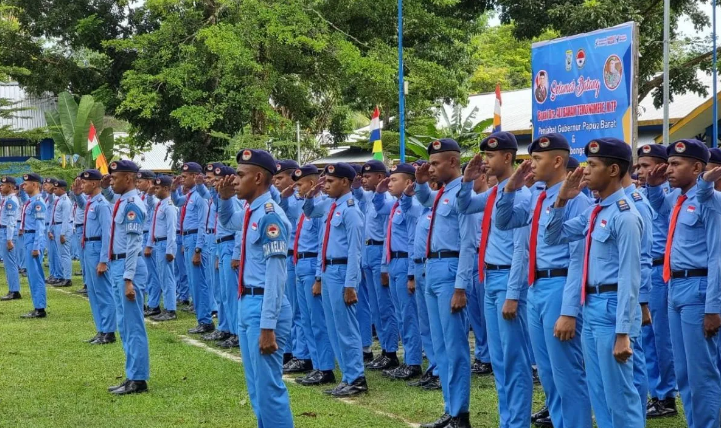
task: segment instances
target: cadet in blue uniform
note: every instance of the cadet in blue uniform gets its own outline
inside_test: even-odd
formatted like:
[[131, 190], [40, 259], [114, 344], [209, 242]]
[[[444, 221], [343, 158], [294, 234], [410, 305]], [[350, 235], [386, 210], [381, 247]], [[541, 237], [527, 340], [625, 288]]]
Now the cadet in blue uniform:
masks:
[[[260, 428], [292, 428], [293, 424], [287, 389], [282, 379], [282, 350], [289, 339], [292, 321], [292, 310], [284, 292], [286, 271], [287, 241], [291, 225], [280, 206], [272, 200], [269, 190], [276, 163], [269, 153], [259, 150], [242, 150], [237, 157], [238, 164], [237, 177], [225, 177], [219, 188], [219, 221], [225, 227], [242, 230], [240, 265], [238, 292], [240, 299], [238, 307], [239, 337], [249, 395]], [[247, 202], [245, 210], [240, 212], [237, 204], [231, 199], [234, 193]]]
[[[499, 412], [502, 427], [525, 427], [530, 425], [532, 386], [531, 360], [529, 347], [526, 300], [527, 294], [527, 272], [524, 268], [528, 255], [528, 226], [524, 223], [512, 230], [503, 230], [498, 227], [497, 214], [498, 190], [504, 188], [513, 171], [517, 144], [514, 136], [506, 131], [492, 134], [481, 142], [480, 149], [486, 152], [485, 162], [479, 154], [467, 166], [456, 202], [459, 212], [466, 214], [484, 212], [478, 256], [479, 277], [485, 281], [484, 309], [491, 361], [499, 397]], [[484, 164], [490, 174], [497, 178], [498, 184], [482, 195], [472, 195], [473, 182], [483, 173]], [[513, 205], [527, 208], [530, 201], [530, 191], [524, 186], [515, 191]]]
[[304, 205], [304, 214], [310, 218], [325, 218], [319, 258], [322, 286], [322, 297], [327, 326], [330, 339], [342, 373], [341, 382], [333, 389], [325, 392], [336, 397], [348, 397], [367, 392], [368, 388], [364, 374], [362, 342], [356, 311], [357, 295], [356, 290], [360, 282], [360, 255], [362, 246], [363, 224], [363, 216], [352, 197], [351, 186], [356, 174], [352, 166], [346, 163], [330, 164], [324, 170], [325, 181], [324, 190], [329, 199], [317, 204], [312, 198], [306, 198]]
[[71, 186], [71, 190], [68, 192], [68, 196], [73, 204], [73, 257], [77, 257], [80, 261], [80, 271], [83, 281], [83, 287], [75, 293], [87, 295], [87, 279], [85, 270], [83, 268], [84, 265], [82, 253], [81, 240], [83, 235], [85, 215], [84, 211], [85, 201], [79, 204], [78, 198], [86, 198], [83, 192], [82, 185], [83, 171], [80, 172]]
[[196, 176], [203, 173], [202, 167], [194, 162], [189, 162], [182, 165], [185, 195], [180, 196], [173, 192], [173, 201], [180, 209], [180, 226], [183, 244], [183, 254], [196, 316], [198, 324], [195, 328], [188, 330], [192, 334], [200, 334], [213, 332], [215, 328], [211, 315], [211, 294], [202, 263], [202, 248], [197, 247], [198, 232], [202, 222], [201, 216], [203, 207], [207, 202], [196, 189]]
[[[647, 406], [647, 417], [653, 418], [674, 416], [678, 414], [676, 403], [677, 390], [668, 317], [668, 289], [667, 284], [663, 279], [663, 265], [669, 217], [652, 210], [653, 222], [652, 229], [653, 239], [651, 253], [652, 261], [651, 288], [648, 306], [653, 323], [642, 326], [643, 346], [646, 363], [651, 398]], [[637, 163], [639, 179], [644, 185], [648, 175], [657, 165], [667, 163], [668, 158], [665, 146], [654, 144], [641, 146], [637, 151], [638, 159]], [[662, 184], [664, 193], [668, 193], [668, 182]], [[637, 190], [642, 194], [646, 194], [646, 187]]]
[[[633, 382], [633, 341], [639, 340], [641, 317], [638, 297], [641, 278], [641, 242], [643, 231], [643, 222], [637, 210], [625, 194], [621, 181], [628, 170], [632, 157], [630, 147], [624, 142], [614, 138], [603, 138], [589, 142], [584, 148], [588, 166], [584, 169], [578, 169], [565, 180], [552, 207], [544, 238], [546, 245], [555, 245], [585, 239], [580, 302], [583, 307], [583, 348], [587, 379], [592, 407], [599, 428], [644, 427], [641, 400]], [[567, 202], [579, 195], [582, 179], [590, 189], [598, 192], [600, 200], [581, 215], [566, 221]]]
[[177, 249], [175, 232], [177, 219], [177, 210], [170, 197], [172, 182], [172, 178], [168, 176], [157, 176], [154, 180], [156, 203], [151, 216], [151, 223], [148, 238], [145, 244], [145, 255], [150, 251], [154, 259], [154, 263], [158, 270], [158, 279], [163, 297], [164, 309], [160, 314], [151, 316], [151, 320], [160, 322], [173, 320], [177, 319], [176, 310], [176, 292], [177, 288], [174, 267]]
[[[143, 227], [143, 244], [144, 248], [148, 239], [152, 218], [152, 214], [157, 203], [157, 199], [154, 195], [154, 182], [156, 175], [153, 171], [142, 169], [137, 173], [136, 187], [140, 194], [140, 199], [145, 205], [147, 215]], [[143, 315], [147, 317], [160, 315], [160, 303], [161, 285], [159, 281], [159, 268], [155, 262], [155, 256], [151, 249], [151, 253], [144, 252], [145, 261], [148, 273], [148, 283], [146, 289], [147, 297], [146, 308]]]
[[46, 318], [46, 294], [44, 273], [42, 267], [43, 252], [45, 248], [46, 240], [45, 228], [46, 224], [46, 206], [42, 196], [39, 191], [42, 180], [40, 176], [34, 173], [23, 175], [24, 189], [29, 198], [24, 204], [21, 213], [21, 231], [23, 235], [28, 279], [34, 310], [22, 316], [24, 318]]
[[[405, 380], [421, 376], [422, 348], [419, 328], [418, 311], [415, 296], [415, 266], [409, 258], [412, 253], [416, 222], [422, 211], [422, 207], [414, 198], [403, 195], [404, 190], [415, 182], [415, 168], [410, 164], [403, 163], [391, 167], [391, 175], [379, 183], [372, 199], [376, 213], [389, 216], [381, 268], [382, 272], [386, 272], [389, 276], [392, 301], [404, 348], [404, 363], [397, 368], [384, 370], [383, 375], [392, 379]], [[403, 199], [410, 199], [404, 210], [401, 205]], [[389, 193], [394, 198], [390, 201], [385, 197]]]
[[0, 256], [3, 261], [9, 291], [7, 295], [0, 297], [0, 300], [12, 300], [21, 298], [20, 289], [18, 261], [17, 254], [25, 249], [17, 247], [16, 232], [18, 225], [17, 220], [20, 219], [21, 209], [18, 199], [15, 195], [16, 180], [12, 177], [3, 177], [0, 181], [0, 191], [2, 194], [2, 199], [0, 202]]
[[[586, 381], [581, 340], [582, 322], [580, 314], [580, 281], [583, 256], [583, 240], [559, 245], [548, 245], [543, 241], [552, 206], [567, 174], [566, 165], [570, 155], [570, 146], [563, 135], [551, 133], [540, 137], [533, 141], [528, 149], [532, 159], [523, 163], [512, 175], [499, 195], [497, 206], [496, 223], [499, 229], [503, 230], [530, 225], [528, 268], [522, 273], [529, 278], [528, 307], [529, 330], [540, 379], [549, 405], [550, 419], [540, 418], [535, 421], [537, 426], [590, 428], [592, 424], [590, 403]], [[537, 182], [544, 182], [543, 190], [528, 204], [519, 205], [515, 203], [518, 190], [524, 186], [524, 179], [530, 172]], [[586, 195], [580, 194], [568, 202], [564, 221], [582, 214], [591, 204]]]
[[185, 306], [180, 310], [187, 311], [192, 311], [192, 305], [190, 301], [190, 288], [188, 282], [188, 278], [183, 255], [181, 230], [180, 225], [180, 219], [181, 211], [175, 204], [176, 210], [176, 244], [175, 273], [177, 288], [177, 304]]
[[[93, 344], [108, 344], [116, 341], [115, 332], [117, 326], [116, 317], [116, 307], [113, 288], [108, 270], [110, 235], [112, 224], [112, 217], [110, 204], [102, 194], [100, 184], [103, 175], [97, 170], [91, 169], [82, 172], [81, 177], [82, 189], [76, 188], [75, 199], [84, 213], [82, 222], [84, 226], [80, 241], [82, 257], [83, 270], [87, 278], [88, 292], [88, 297], [97, 334], [87, 342]], [[80, 194], [81, 190], [85, 195]]]
[[[52, 209], [55, 199], [54, 191], [53, 190], [57, 181], [55, 178], [48, 177], [44, 179], [42, 187], [42, 197], [48, 212], [45, 218], [45, 234], [46, 234], [52, 230]], [[61, 274], [57, 272], [57, 267], [55, 263], [55, 259], [57, 250], [54, 241], [49, 241], [45, 235], [45, 243], [47, 251], [49, 274], [45, 281], [46, 284], [51, 284], [58, 281]]]
[[[122, 384], [108, 388], [113, 395], [123, 395], [143, 392], [147, 391], [147, 380], [149, 376], [149, 354], [148, 339], [143, 316], [144, 287], [147, 282], [147, 272], [144, 258], [141, 254], [143, 246], [143, 227], [146, 215], [146, 206], [135, 187], [135, 183], [138, 167], [132, 161], [123, 160], [110, 163], [111, 185], [116, 197], [113, 206], [109, 248], [110, 274], [115, 299], [118, 328], [126, 357], [126, 379]], [[98, 274], [105, 272], [101, 262], [97, 269]]]
[[[416, 169], [415, 196], [422, 205], [432, 208], [426, 251], [426, 300], [435, 355], [445, 403], [444, 414], [436, 421], [422, 427], [443, 427], [448, 425], [460, 428], [470, 427], [469, 412], [470, 386], [470, 350], [468, 338], [469, 326], [466, 289], [472, 283], [473, 259], [476, 253], [475, 244], [472, 239], [462, 239], [463, 236], [477, 236], [478, 216], [461, 214], [456, 207], [456, 197], [462, 181], [459, 144], [451, 139], [443, 139], [432, 142], [428, 147], [429, 162]], [[427, 181], [440, 182], [444, 185], [434, 195]]]
[[[668, 165], [658, 165], [647, 178], [648, 199], [655, 210], [661, 215], [670, 216], [663, 274], [665, 280], [669, 281], [668, 310], [676, 376], [686, 418], [689, 428], [715, 428], [720, 425], [719, 416], [721, 408], [721, 377], [718, 366], [718, 332], [721, 325], [721, 292], [719, 288], [721, 269], [719, 264], [721, 224], [721, 197], [714, 189], [714, 183], [720, 176], [718, 168], [701, 176], [709, 159], [709, 152], [703, 142], [696, 140], [680, 140], [667, 147]], [[673, 190], [667, 196], [663, 191], [664, 172]]]
[[310, 338], [306, 337], [305, 332], [302, 327], [305, 321], [301, 319], [303, 313], [299, 306], [300, 300], [298, 296], [299, 292], [296, 283], [296, 276], [293, 252], [293, 243], [295, 239], [297, 223], [302, 213], [303, 202], [295, 190], [292, 174], [299, 168], [298, 163], [292, 160], [279, 160], [276, 166], [276, 171], [273, 179], [274, 185], [281, 193], [280, 205], [286, 214], [292, 226], [288, 242], [289, 252], [287, 260], [287, 281], [285, 291], [293, 311], [293, 325], [291, 335], [291, 340], [284, 352], [284, 358], [293, 356], [284, 365], [284, 373], [309, 373], [313, 368], [308, 342]]
[[[16, 238], [18, 249], [16, 253], [18, 257], [18, 265], [20, 274], [23, 276], [27, 275], [26, 265], [25, 261], [24, 240], [21, 231], [21, 225], [22, 209], [17, 217]], [[15, 187], [16, 194], [19, 199], [20, 206], [21, 208], [29, 198], [27, 194], [23, 189], [21, 183], [18, 183]], [[16, 181], [21, 180], [22, 179], [16, 179]]]
[[[318, 262], [319, 246], [322, 239], [322, 232], [323, 220], [319, 218], [308, 218], [302, 212], [297, 221], [293, 243], [293, 249], [296, 279], [298, 304], [301, 315], [301, 326], [304, 332], [313, 367], [312, 371], [305, 376], [296, 378], [296, 382], [304, 386], [328, 384], [336, 382], [333, 370], [335, 366], [334, 356], [326, 324], [320, 278], [322, 273]], [[293, 178], [302, 203], [306, 196], [318, 183], [320, 171], [314, 165], [310, 164], [294, 170]]]
[[54, 246], [54, 258], [50, 258], [51, 271], [54, 263], [56, 272], [55, 277], [57, 280], [50, 283], [53, 287], [67, 287], [72, 285], [72, 268], [71, 241], [73, 233], [72, 203], [66, 193], [67, 189], [67, 183], [63, 180], [56, 180], [54, 189], [55, 199], [52, 206], [51, 215], [51, 227], [48, 232], [49, 245]]

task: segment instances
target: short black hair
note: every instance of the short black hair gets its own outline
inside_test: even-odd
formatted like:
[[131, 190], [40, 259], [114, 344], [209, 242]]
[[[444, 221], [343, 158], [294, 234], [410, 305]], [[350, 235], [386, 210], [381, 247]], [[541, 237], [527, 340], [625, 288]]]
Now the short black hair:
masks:
[[631, 168], [631, 164], [629, 161], [619, 160], [621, 159], [602, 157], [598, 157], [605, 166], [609, 167], [614, 164], [618, 165], [620, 170], [620, 174], [619, 178], [623, 178], [629, 171], [630, 166]]

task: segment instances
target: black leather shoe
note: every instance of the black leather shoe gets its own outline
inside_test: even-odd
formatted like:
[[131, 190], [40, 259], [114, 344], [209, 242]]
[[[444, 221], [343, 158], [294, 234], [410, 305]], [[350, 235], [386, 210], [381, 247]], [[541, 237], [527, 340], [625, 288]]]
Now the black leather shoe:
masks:
[[550, 414], [548, 409], [545, 405], [542, 409], [537, 412], [532, 414], [531, 417], [531, 421], [534, 422], [539, 419], [542, 419], [550, 417]]
[[195, 313], [194, 308], [192, 304], [188, 304], [188, 305], [180, 309], [181, 311], [189, 313]]
[[294, 358], [283, 366], [283, 374], [302, 373], [306, 373], [312, 370], [312, 362], [309, 360], [302, 360]]
[[58, 279], [52, 276], [49, 276], [45, 281], [46, 284], [53, 284], [58, 281]]
[[366, 364], [372, 362], [374, 358], [372, 350], [371, 352], [363, 352], [363, 360], [364, 364]]
[[312, 371], [303, 376], [297, 377], [294, 379], [296, 383], [300, 384], [304, 381], [309, 380], [322, 375], [322, 371], [315, 369], [312, 370]]
[[9, 292], [8, 294], [1, 297], [0, 296], [0, 301], [7, 301], [21, 299], [21, 295], [20, 292]]
[[357, 395], [368, 392], [368, 388], [365, 376], [362, 376], [357, 379], [342, 389], [336, 392], [332, 395], [339, 398], [356, 396]]
[[144, 317], [149, 317], [156, 316], [161, 314], [161, 310], [160, 307], [150, 308], [149, 306], [144, 312]]
[[386, 370], [395, 368], [400, 366], [400, 363], [397, 357], [394, 358], [387, 355], [385, 355], [380, 358], [376, 360], [376, 364], [370, 363], [367, 368], [370, 370]]
[[81, 271], [73, 272], [73, 275], [76, 276], [82, 276], [83, 274], [82, 269]]
[[658, 400], [654, 403], [653, 407], [647, 409], [647, 417], [652, 419], [659, 418], [672, 417], [678, 415], [678, 411], [676, 405], [676, 400], [673, 398], [669, 398], [662, 400]]
[[432, 422], [425, 424], [421, 424], [419, 428], [442, 428], [446, 427], [450, 424], [451, 420], [452, 419], [450, 415], [446, 413], [444, 413], [440, 418], [433, 422]]
[[553, 424], [551, 419], [550, 416], [549, 417], [541, 418], [537, 419], [534, 423], [534, 426], [538, 428], [553, 428]]
[[55, 282], [51, 284], [54, 287], [63, 288], [72, 286], [72, 281], [68, 279], [60, 279]]
[[87, 343], [93, 344], [104, 334], [100, 332], [96, 332], [98, 333], [92, 338], [88, 340], [85, 340], [86, 344]]
[[237, 335], [232, 335], [227, 339], [223, 341], [216, 343], [217, 346], [221, 348], [226, 349], [238, 348], [239, 346], [239, 339]]
[[335, 388], [328, 390], [323, 390], [324, 394], [330, 395], [334, 395], [336, 392], [341, 390], [347, 386], [348, 384], [345, 382], [340, 382]]
[[188, 300], [177, 300], [176, 303], [179, 306], [188, 306], [190, 305], [190, 301]]
[[220, 341], [225, 340], [230, 337], [231, 333], [223, 331], [217, 329], [211, 333], [207, 334], [201, 336], [201, 340], [208, 341]]
[[116, 337], [114, 332], [109, 332], [111, 333], [104, 333], [98, 344], [102, 345], [115, 343], [116, 341]]
[[406, 385], [412, 387], [420, 387], [424, 385], [426, 383], [433, 377], [432, 372], [432, 370], [428, 370], [418, 379], [414, 381], [409, 382], [408, 381]]
[[537, 368], [532, 368], [532, 374], [533, 384], [536, 385], [540, 385], [540, 379], [539, 377]]
[[482, 362], [476, 359], [473, 364], [471, 368], [471, 372], [478, 375], [489, 375], [493, 373], [491, 364]]
[[125, 395], [139, 393], [147, 392], [148, 390], [146, 381], [137, 381], [129, 380], [122, 386], [120, 388], [114, 389], [110, 392], [115, 395]]
[[442, 388], [439, 376], [433, 376], [432, 379], [425, 383], [422, 387], [424, 390], [429, 391], [438, 390], [442, 389]]
[[418, 377], [422, 375], [422, 370], [420, 366], [416, 365], [408, 366], [404, 365], [393, 371], [388, 377], [393, 380], [407, 380], [412, 379]]
[[312, 386], [330, 384], [334, 384], [336, 381], [333, 370], [323, 371], [318, 370], [319, 375], [313, 378], [307, 378], [300, 383], [301, 385], [306, 386]]
[[198, 324], [195, 328], [187, 330], [189, 334], [202, 334], [214, 332], [215, 328], [214, 324], [210, 323], [211, 324]]
[[284, 366], [289, 362], [294, 359], [292, 353], [284, 353], [283, 356], [283, 364]]
[[[374, 359], [373, 359], [365, 364], [365, 368], [370, 368], [375, 366], [382, 360], [386, 357], [385, 352], [384, 350], [383, 352]], [[364, 363], [365, 361], [365, 352], [364, 354]], [[372, 354], [371, 352], [371, 356], [372, 358]]]
[[116, 385], [108, 387], [108, 392], [112, 392], [114, 390], [122, 388], [129, 382], [131, 381], [127, 379], [126, 378], [123, 382], [118, 385]]
[[79, 289], [80, 290], [75, 291], [75, 294], [78, 294], [87, 295], [88, 291], [87, 290], [87, 285], [84, 285], [83, 288]]
[[468, 412], [464, 413], [459, 413], [459, 415], [455, 417], [452, 417], [451, 421], [449, 425], [450, 428], [471, 428], [470, 420], [470, 416]]
[[177, 319], [177, 316], [175, 311], [165, 311], [160, 314], [155, 316], [151, 316], [150, 319], [153, 321], [159, 322], [175, 320]]
[[47, 315], [44, 309], [35, 309], [27, 314], [21, 315], [21, 318], [45, 318]]

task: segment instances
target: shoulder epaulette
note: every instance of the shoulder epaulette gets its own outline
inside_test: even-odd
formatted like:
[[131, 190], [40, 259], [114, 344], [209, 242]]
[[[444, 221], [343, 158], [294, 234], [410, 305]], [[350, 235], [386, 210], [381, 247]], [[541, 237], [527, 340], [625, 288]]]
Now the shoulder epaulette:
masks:
[[270, 213], [275, 211], [274, 206], [272, 202], [268, 202], [264, 205], [265, 211], [266, 213]]
[[350, 198], [352, 199], [348, 199], [347, 204], [349, 206], [354, 206], [355, 204], [354, 199]]
[[619, 211], [626, 211], [630, 209], [629, 205], [628, 204], [625, 199], [621, 199], [616, 202]]
[[632, 193], [632, 198], [633, 196], [634, 201], [641, 201], [643, 198], [640, 193], [635, 191], [635, 192]]

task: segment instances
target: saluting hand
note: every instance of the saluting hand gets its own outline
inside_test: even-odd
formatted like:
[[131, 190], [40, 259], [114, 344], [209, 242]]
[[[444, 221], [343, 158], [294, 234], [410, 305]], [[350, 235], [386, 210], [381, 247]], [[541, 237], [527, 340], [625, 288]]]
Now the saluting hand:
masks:
[[378, 184], [376, 188], [376, 193], [383, 193], [388, 192], [389, 188], [388, 186], [390, 181], [390, 177], [386, 177], [385, 179], [381, 180]]
[[344, 290], [344, 300], [346, 304], [346, 305], [350, 306], [357, 303], [358, 301], [356, 290], [355, 288], [349, 287], [345, 287]]
[[461, 289], [455, 289], [452, 297], [451, 304], [451, 312], [454, 313], [460, 312], [464, 308], [466, 307], [467, 303], [467, 298], [465, 290]]
[[195, 178], [195, 181], [196, 185], [201, 185], [205, 184], [205, 176], [202, 174], [197, 174]]
[[419, 184], [423, 184], [429, 181], [430, 179], [430, 174], [429, 172], [430, 168], [430, 164], [428, 163], [424, 163], [416, 169], [416, 182]]
[[463, 178], [463, 182], [473, 182], [486, 172], [486, 167], [483, 161], [483, 154], [478, 153], [469, 161], [464, 172]]
[[[531, 173], [531, 160], [525, 160], [518, 166], [509, 179], [505, 187], [504, 191], [508, 193], [521, 189], [524, 185], [527, 175]], [[468, 166], [466, 170], [467, 172]]]
[[708, 171], [703, 174], [703, 179], [708, 182], [715, 182], [721, 179], [721, 167], [715, 167]]
[[110, 174], [107, 174], [103, 176], [101, 180], [101, 187], [104, 189], [108, 188], [110, 185], [110, 178], [111, 178]]
[[227, 176], [220, 178], [218, 182], [216, 187], [220, 198], [226, 200], [231, 198], [235, 193], [234, 189], [234, 185], [235, 177], [233, 176]]
[[404, 194], [409, 197], [413, 197], [415, 194], [415, 182], [410, 182], [404, 191]]
[[563, 183], [559, 191], [557, 199], [565, 204], [565, 202], [574, 198], [580, 194], [584, 185], [582, 185], [584, 168], [579, 167], [573, 171], [568, 173], [566, 179]]
[[617, 334], [615, 344], [613, 351], [614, 357], [619, 363], [626, 363], [628, 359], [632, 357], [633, 351], [631, 348], [630, 337], [626, 334]]
[[352, 189], [359, 189], [362, 185], [362, 175], [356, 174], [352, 183]]
[[[666, 181], [666, 173], [668, 164], [660, 164], [655, 167], [647, 174], [646, 181], [649, 186], [658, 186], [662, 184]], [[704, 180], [706, 175], [704, 174]]]
[[289, 185], [291, 186], [288, 186], [284, 189], [283, 190], [280, 195], [283, 198], [287, 198], [293, 195], [294, 193], [295, 186], [293, 185]]
[[305, 196], [305, 198], [314, 198], [319, 195], [325, 183], [325, 177], [321, 177], [315, 185], [309, 190]]
[[261, 329], [259, 341], [259, 347], [262, 355], [268, 355], [272, 354], [278, 350], [278, 347], [274, 330], [266, 329]]

